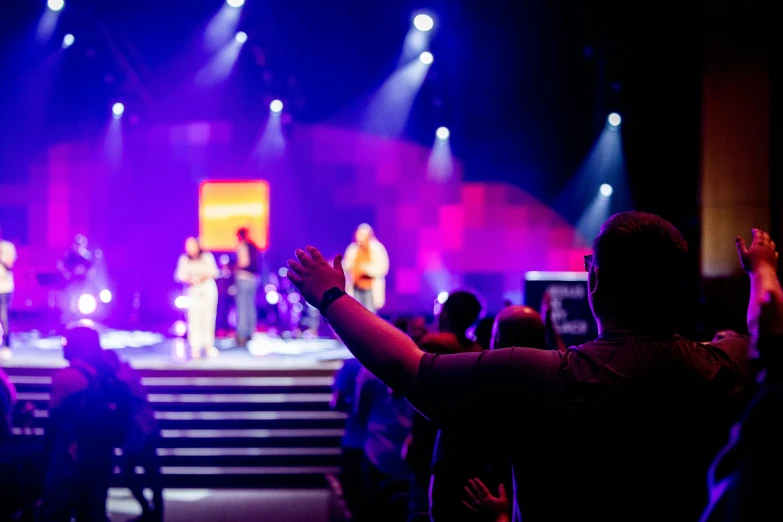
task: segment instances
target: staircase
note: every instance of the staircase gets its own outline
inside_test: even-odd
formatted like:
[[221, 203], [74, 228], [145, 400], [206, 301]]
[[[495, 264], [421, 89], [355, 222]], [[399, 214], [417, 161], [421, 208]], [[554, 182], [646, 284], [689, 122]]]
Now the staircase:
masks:
[[[158, 449], [166, 488], [319, 488], [327, 486], [326, 475], [337, 473], [345, 415], [328, 409], [335, 366], [323, 364], [314, 368], [298, 369], [237, 370], [213, 369], [178, 369], [139, 370], [161, 424], [162, 444]], [[46, 417], [53, 368], [4, 368], [17, 388], [19, 401], [34, 404], [34, 426], [25, 435], [41, 437]]]

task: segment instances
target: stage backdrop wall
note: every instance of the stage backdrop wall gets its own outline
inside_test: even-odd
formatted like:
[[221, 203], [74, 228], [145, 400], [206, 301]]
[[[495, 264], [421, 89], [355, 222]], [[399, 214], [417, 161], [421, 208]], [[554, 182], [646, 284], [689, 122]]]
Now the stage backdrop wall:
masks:
[[371, 223], [391, 256], [387, 312], [431, 311], [436, 293], [458, 287], [471, 287], [482, 293], [491, 311], [499, 309], [504, 298], [519, 302], [524, 272], [582, 270], [582, 255], [589, 249], [571, 226], [548, 206], [508, 183], [463, 183], [461, 164], [455, 160], [450, 176], [428, 174], [429, 147], [373, 136], [337, 127], [284, 125], [285, 151], [257, 146], [257, 137], [223, 122], [198, 122], [172, 126], [114, 125], [95, 143], [64, 143], [51, 147], [41, 159], [29, 167], [30, 174], [0, 185], [0, 207], [6, 237], [20, 243], [15, 309], [34, 309], [45, 306], [46, 291], [38, 286], [37, 273], [55, 272], [55, 264], [76, 234], [85, 234], [103, 253], [110, 288], [114, 291], [117, 316], [126, 316], [135, 294], [146, 317], [169, 313], [179, 288], [172, 278], [185, 236], [198, 233], [198, 189], [203, 180], [266, 180], [270, 187], [270, 247], [266, 258], [273, 271], [282, 266], [296, 247], [313, 244], [330, 257], [345, 250], [358, 223]]

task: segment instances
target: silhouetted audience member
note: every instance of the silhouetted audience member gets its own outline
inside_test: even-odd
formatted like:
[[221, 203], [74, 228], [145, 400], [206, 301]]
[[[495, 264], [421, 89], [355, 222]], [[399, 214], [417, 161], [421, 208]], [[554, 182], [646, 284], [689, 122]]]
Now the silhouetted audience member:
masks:
[[481, 346], [467, 336], [468, 329], [474, 325], [481, 315], [482, 311], [482, 305], [478, 298], [471, 292], [460, 290], [451, 293], [446, 300], [438, 317], [438, 333], [428, 334], [421, 340], [421, 349], [426, 352], [439, 354], [450, 353], [478, 352], [482, 350]]
[[5, 372], [0, 367], [0, 443], [8, 441], [12, 434], [12, 417], [17, 398], [16, 390]]
[[[763, 298], [758, 332], [753, 341], [763, 369], [758, 376], [761, 383], [760, 390], [746, 409], [741, 419], [731, 430], [728, 444], [718, 453], [708, 473], [708, 484], [710, 492], [709, 505], [701, 518], [702, 522], [733, 522], [782, 520], [783, 511], [778, 500], [783, 483], [780, 470], [783, 465], [783, 453], [780, 442], [783, 438], [783, 293], [771, 283]], [[766, 265], [767, 279], [772, 282], [778, 258], [773, 257], [774, 243], [768, 248], [745, 249], [744, 244], [737, 241], [744, 268], [751, 274], [760, 270]]]
[[[106, 351], [105, 355], [117, 379], [126, 385], [130, 393], [130, 422], [122, 446], [121, 472], [126, 485], [142, 508], [141, 521], [161, 522], [163, 518], [163, 491], [159, 457], [156, 452], [160, 442], [160, 426], [139, 375], [127, 362], [121, 361], [114, 351]], [[152, 493], [152, 504], [144, 496], [144, 488], [149, 488]], [[143, 468], [143, 474], [136, 473], [137, 468]]]
[[[743, 408], [755, 384], [748, 359], [748, 336], [732, 336], [713, 343], [696, 343], [675, 334], [688, 245], [675, 227], [658, 216], [637, 212], [615, 214], [604, 223], [584, 264], [588, 274], [588, 298], [598, 326], [599, 339], [564, 351], [514, 348], [475, 353], [437, 354], [423, 352], [409, 338], [347, 296], [331, 301], [323, 312], [332, 327], [363, 365], [395, 390], [406, 395], [417, 408], [445, 430], [471, 432], [510, 452], [515, 482], [515, 516], [529, 520], [694, 520], [706, 505], [705, 469], [725, 438], [725, 432]], [[320, 305], [326, 290], [344, 288], [344, 273], [337, 263], [331, 267], [315, 248], [297, 251], [288, 275], [310, 303]], [[756, 331], [761, 294], [771, 277], [766, 271], [751, 265], [751, 298], [748, 313], [749, 331]], [[753, 251], [775, 252], [767, 235], [755, 230]]]
[[[448, 481], [452, 489], [442, 494], [437, 505], [434, 497], [432, 511], [434, 520], [495, 520], [503, 516], [510, 520], [511, 513], [506, 491], [513, 491], [510, 456], [507, 450], [497, 448], [492, 440], [461, 433], [440, 432], [435, 458], [453, 463], [448, 466]], [[498, 349], [516, 346], [543, 349], [547, 349], [546, 329], [539, 312], [527, 306], [511, 305], [501, 311], [493, 322], [491, 349]], [[452, 445], [449, 454], [444, 454], [441, 442], [450, 440]]]
[[364, 449], [366, 438], [366, 419], [361, 419], [358, 410], [355, 406], [356, 392], [356, 380], [362, 365], [355, 359], [347, 359], [340, 370], [335, 375], [331, 405], [333, 409], [347, 413], [344, 435], [341, 441], [342, 459], [341, 463], [340, 480], [345, 500], [348, 508], [355, 517], [359, 518], [366, 513], [366, 506], [362, 473], [362, 465]]
[[73, 516], [79, 521], [106, 522], [106, 497], [112, 470], [112, 457], [115, 447], [121, 446], [125, 439], [130, 421], [131, 394], [127, 386], [117, 379], [101, 348], [97, 331], [85, 324], [68, 329], [64, 341], [63, 354], [70, 366], [53, 374], [49, 410], [49, 423], [46, 430], [47, 446], [49, 457], [41, 519], [47, 522], [70, 521]]
[[[432, 520], [461, 520], [471, 516], [471, 512], [461, 503], [464, 498], [463, 488], [468, 479], [478, 476], [484, 472], [480, 449], [483, 444], [459, 431], [438, 431], [432, 453], [430, 485], [430, 513]], [[481, 302], [474, 294], [466, 291], [457, 291], [450, 294], [443, 306], [439, 319], [440, 333], [428, 336], [421, 342], [426, 351], [433, 353], [463, 353], [482, 351], [481, 345], [467, 338], [467, 330], [477, 322], [482, 312]]]
[[491, 348], [495, 349], [515, 347], [527, 347], [544, 349], [548, 347], [546, 327], [539, 313], [531, 307], [519, 305], [512, 305], [503, 309], [497, 316], [492, 327], [491, 342]]
[[487, 316], [480, 319], [474, 330], [475, 339], [477, 344], [484, 350], [489, 350], [491, 345], [492, 331], [495, 317], [491, 316]]
[[361, 368], [357, 377], [356, 388], [357, 397], [355, 405], [360, 421], [366, 422], [367, 434], [364, 445], [363, 476], [368, 511], [360, 515], [359, 520], [386, 521], [392, 522], [405, 521], [407, 517], [407, 508], [410, 477], [408, 468], [402, 457], [403, 444], [410, 433], [413, 409], [404, 396], [392, 391], [379, 379], [364, 368]]

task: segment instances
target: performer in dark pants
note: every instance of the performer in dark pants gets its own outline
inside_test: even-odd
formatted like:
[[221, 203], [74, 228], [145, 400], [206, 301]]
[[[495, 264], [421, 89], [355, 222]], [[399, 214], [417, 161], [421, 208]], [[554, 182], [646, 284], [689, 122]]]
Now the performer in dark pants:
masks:
[[237, 323], [236, 330], [237, 344], [244, 347], [256, 331], [257, 319], [256, 296], [261, 268], [260, 252], [258, 248], [249, 237], [249, 232], [247, 228], [241, 228], [237, 233], [238, 240], [237, 255], [237, 269], [235, 274]]

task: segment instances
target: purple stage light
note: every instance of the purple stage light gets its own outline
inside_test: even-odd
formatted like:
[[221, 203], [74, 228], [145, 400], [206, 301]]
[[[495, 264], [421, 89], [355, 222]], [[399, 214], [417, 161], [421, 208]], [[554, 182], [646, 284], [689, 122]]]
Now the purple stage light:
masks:
[[47, 2], [47, 6], [49, 10], [56, 12], [61, 11], [64, 7], [65, 3], [64, 0], [48, 0]]
[[239, 8], [243, 6], [245, 2], [244, 0], [226, 0], [226, 4], [230, 7], [235, 8]]
[[419, 13], [414, 17], [413, 22], [414, 27], [420, 31], [425, 32], [430, 31], [434, 25], [434, 21], [431, 16], [423, 13]]
[[270, 111], [274, 113], [278, 113], [282, 112], [283, 108], [283, 104], [282, 101], [275, 99], [270, 104]]
[[433, 54], [427, 51], [423, 51], [419, 56], [419, 59], [421, 63], [425, 65], [429, 65], [433, 63], [434, 59]]
[[96, 311], [97, 307], [97, 301], [93, 295], [87, 294], [82, 294], [77, 301], [77, 307], [79, 312], [83, 315], [90, 315]]
[[240, 31], [236, 33], [235, 38], [236, 42], [243, 44], [247, 41], [248, 37], [246, 33], [244, 31]]
[[112, 109], [112, 113], [114, 118], [119, 118], [123, 115], [125, 108], [123, 103], [119, 102], [113, 104]]
[[443, 127], [439, 127], [436, 131], [436, 136], [439, 140], [444, 141], [449, 139], [450, 135], [450, 130], [446, 127], [441, 126]]
[[277, 291], [273, 291], [271, 292], [267, 292], [266, 295], [266, 301], [271, 305], [277, 305], [280, 301], [280, 295]]
[[449, 292], [445, 291], [441, 291], [437, 296], [436, 301], [437, 299], [437, 303], [441, 304], [441, 305], [445, 303], [447, 300], [449, 296]]
[[613, 187], [609, 184], [605, 183], [601, 185], [599, 189], [600, 193], [603, 197], [608, 197], [612, 195], [613, 191]]
[[184, 296], [179, 296], [176, 298], [174, 303], [176, 308], [183, 310], [188, 309], [190, 304], [189, 299], [188, 297], [183, 295]]
[[74, 43], [75, 39], [74, 35], [69, 33], [70, 34], [66, 34], [63, 38], [62, 44], [62, 48], [65, 49], [69, 48]]
[[609, 115], [607, 119], [610, 126], [614, 127], [618, 127], [621, 123], [622, 119], [620, 115], [618, 113], [614, 112], [610, 114]]
[[181, 337], [185, 336], [187, 332], [187, 324], [183, 320], [179, 320], [174, 323], [173, 327], [173, 331], [176, 336]]
[[111, 302], [112, 298], [112, 292], [107, 289], [103, 289], [99, 294], [99, 299], [102, 303], [107, 304]]

